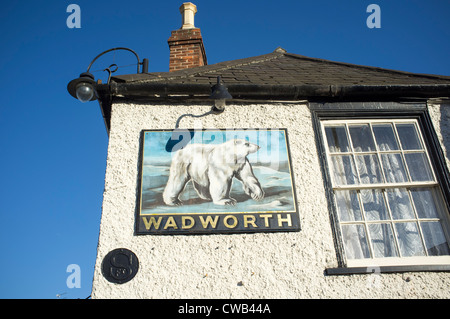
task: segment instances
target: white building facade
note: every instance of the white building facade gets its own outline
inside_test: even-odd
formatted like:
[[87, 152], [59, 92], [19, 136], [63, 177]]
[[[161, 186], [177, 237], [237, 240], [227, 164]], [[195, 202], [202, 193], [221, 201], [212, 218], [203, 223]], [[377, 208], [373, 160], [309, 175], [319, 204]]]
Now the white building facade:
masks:
[[[182, 128], [277, 128], [281, 124], [288, 130], [296, 196], [301, 230], [296, 232], [178, 235], [136, 235], [135, 231], [141, 130], [171, 128], [183, 114], [200, 114], [209, 111], [210, 105], [186, 104], [151, 105], [143, 103], [118, 103], [113, 105], [98, 254], [93, 284], [92, 298], [449, 298], [448, 255], [434, 256], [421, 253], [420, 257], [402, 257], [408, 252], [401, 242], [400, 225], [391, 216], [389, 223], [370, 223], [368, 211], [364, 211], [365, 223], [355, 218], [343, 222], [332, 220], [339, 214], [337, 205], [331, 206], [329, 198], [333, 192], [324, 181], [324, 159], [319, 154], [317, 145], [324, 142], [317, 133], [325, 128], [315, 126], [315, 116], [309, 103], [287, 103], [229, 104], [221, 115], [211, 115], [201, 118], [185, 117], [182, 123]], [[380, 224], [387, 225], [391, 231], [398, 230], [392, 244], [397, 257], [380, 257], [382, 247], [377, 250], [376, 237], [366, 243], [370, 256], [357, 255], [367, 253], [361, 248], [351, 248], [344, 245], [362, 245], [357, 239], [337, 238], [345, 227], [365, 227], [369, 229]], [[139, 260], [139, 269], [131, 281], [121, 284], [109, 282], [102, 274], [102, 261], [109, 252], [118, 248], [125, 248], [134, 252]], [[448, 104], [425, 104], [418, 107], [429, 117], [442, 150], [446, 155], [446, 140], [450, 137], [447, 122]], [[423, 225], [425, 221], [442, 223], [442, 229], [449, 220], [444, 201], [442, 211], [429, 219], [409, 218], [405, 225]], [[418, 128], [415, 115], [410, 118], [400, 117], [391, 119], [386, 123], [414, 123]], [[378, 123], [373, 119], [361, 119], [357, 123]], [[423, 229], [421, 241], [428, 241]], [[434, 188], [426, 183], [420, 189]], [[373, 231], [372, 236], [383, 236]], [[431, 245], [424, 248], [430, 253]], [[418, 202], [414, 212], [418, 214]], [[365, 207], [361, 203], [360, 212]], [[406, 107], [400, 104], [399, 109]]]

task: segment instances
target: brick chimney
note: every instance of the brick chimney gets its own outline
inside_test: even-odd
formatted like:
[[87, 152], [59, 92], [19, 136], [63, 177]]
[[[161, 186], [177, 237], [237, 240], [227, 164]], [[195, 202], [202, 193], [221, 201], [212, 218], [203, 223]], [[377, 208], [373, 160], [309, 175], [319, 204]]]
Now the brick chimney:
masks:
[[171, 72], [183, 69], [207, 65], [207, 60], [200, 29], [195, 27], [194, 22], [194, 16], [197, 11], [197, 7], [193, 3], [187, 2], [181, 5], [180, 10], [182, 17], [182, 25], [180, 29], [171, 32], [171, 36], [168, 40], [170, 51], [169, 71]]

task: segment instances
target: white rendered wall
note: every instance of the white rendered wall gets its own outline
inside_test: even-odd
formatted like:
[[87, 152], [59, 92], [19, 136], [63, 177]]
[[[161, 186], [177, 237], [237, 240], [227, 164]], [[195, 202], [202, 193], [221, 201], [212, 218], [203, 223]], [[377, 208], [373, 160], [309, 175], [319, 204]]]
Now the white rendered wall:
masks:
[[[102, 215], [92, 294], [92, 298], [450, 298], [450, 273], [414, 273], [369, 275], [325, 276], [324, 269], [338, 266], [337, 262], [327, 204], [310, 112], [306, 104], [227, 105], [224, 113], [200, 118], [183, 117], [179, 128], [287, 128], [288, 132], [301, 226], [301, 232], [212, 235], [178, 235], [174, 236], [134, 235], [140, 141], [141, 129], [173, 129], [178, 118], [184, 114], [201, 114], [210, 110], [210, 106], [204, 105], [179, 106], [174, 105], [114, 104], [112, 112]], [[139, 258], [140, 268], [135, 278], [125, 284], [114, 284], [107, 281], [101, 273], [101, 263], [106, 254], [117, 248], [128, 248]], [[450, 127], [440, 122], [443, 115], [438, 104], [429, 108], [439, 138], [449, 140]]]
[[450, 120], [450, 104], [445, 104], [435, 103], [429, 102], [428, 107], [429, 113], [432, 120], [435, 131], [439, 140], [441, 144], [442, 150], [444, 154], [446, 159], [447, 167], [450, 167]]

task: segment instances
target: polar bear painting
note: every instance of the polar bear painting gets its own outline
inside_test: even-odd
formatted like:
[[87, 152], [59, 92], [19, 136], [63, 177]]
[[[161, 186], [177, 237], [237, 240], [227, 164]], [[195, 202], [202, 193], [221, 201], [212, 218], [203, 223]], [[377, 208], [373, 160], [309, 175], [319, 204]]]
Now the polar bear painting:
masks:
[[260, 200], [264, 198], [264, 192], [258, 180], [255, 176], [251, 165], [247, 157], [251, 153], [257, 152], [260, 147], [243, 139], [233, 139], [220, 144], [190, 144], [175, 153], [171, 163], [168, 180], [163, 192], [163, 200], [166, 205], [171, 206], [180, 206], [182, 203], [179, 197], [188, 182], [192, 181], [193, 186], [198, 195], [201, 199], [211, 201], [217, 205], [235, 205], [237, 201], [229, 196], [232, 184], [233, 178], [237, 179], [242, 183], [244, 192], [250, 197], [255, 200]]

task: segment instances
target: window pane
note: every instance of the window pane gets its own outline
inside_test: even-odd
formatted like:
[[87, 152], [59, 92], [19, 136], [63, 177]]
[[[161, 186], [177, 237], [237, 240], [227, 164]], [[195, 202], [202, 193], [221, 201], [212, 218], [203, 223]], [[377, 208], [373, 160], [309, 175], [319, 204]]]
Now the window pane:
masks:
[[356, 184], [358, 183], [356, 173], [355, 166], [353, 161], [353, 157], [349, 155], [344, 155], [342, 156], [332, 156], [333, 170], [334, 180], [337, 185], [341, 185]]
[[377, 125], [373, 125], [373, 130], [379, 151], [383, 151], [397, 150], [399, 149], [392, 126], [393, 125], [387, 124], [379, 124]]
[[349, 152], [349, 146], [345, 128], [345, 126], [341, 125], [343, 126], [330, 126], [325, 128], [325, 129], [328, 145], [330, 152]]
[[428, 254], [433, 256], [442, 255], [450, 255], [450, 250], [447, 242], [444, 235], [443, 230], [439, 222], [422, 222], [421, 225], [422, 231], [425, 241], [426, 247]]
[[413, 219], [415, 218], [413, 210], [407, 190], [403, 188], [396, 188], [394, 189], [387, 189], [386, 192], [390, 209], [392, 214], [392, 218], [396, 220], [401, 219]]
[[385, 176], [387, 182], [392, 183], [407, 182], [407, 177], [405, 168], [403, 163], [401, 154], [397, 153], [392, 154], [381, 154], [381, 158], [384, 172]]
[[398, 242], [400, 247], [402, 257], [419, 256], [423, 256], [425, 254], [417, 226], [415, 222], [410, 222], [406, 223], [397, 223], [395, 224], [397, 235]]
[[339, 221], [361, 221], [361, 212], [359, 203], [356, 191], [336, 191], [336, 200], [337, 208], [339, 215]]
[[360, 177], [360, 182], [363, 184], [381, 183], [383, 180], [377, 157], [376, 155], [356, 155], [356, 163]]
[[375, 258], [389, 257], [393, 257], [398, 256], [397, 251], [395, 245], [393, 233], [390, 224], [382, 223], [384, 224], [370, 224], [369, 229], [373, 250]]
[[376, 189], [370, 190], [360, 190], [361, 199], [364, 208], [366, 219], [371, 221], [376, 220], [385, 220], [389, 218], [387, 213], [387, 209], [382, 190]]
[[414, 124], [396, 124], [397, 131], [400, 139], [403, 150], [414, 150], [423, 149], [422, 145], [418, 136], [418, 133]]
[[426, 188], [411, 188], [411, 193], [416, 210], [419, 218], [438, 218], [438, 212], [434, 198], [432, 189]]
[[410, 153], [405, 155], [405, 160], [407, 164], [410, 174], [412, 181], [432, 181], [433, 177], [428, 161], [424, 153]]
[[354, 151], [358, 152], [375, 151], [374, 143], [371, 131], [369, 125], [349, 125], [349, 130], [351, 137], [353, 145]]
[[370, 254], [367, 243], [367, 237], [365, 233], [364, 226], [362, 225], [342, 225], [342, 233], [344, 245], [346, 253], [348, 259], [355, 259], [370, 258]]

